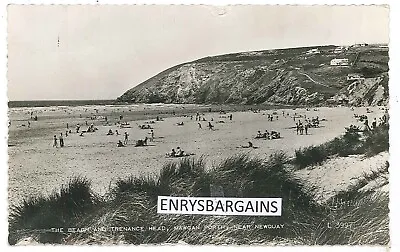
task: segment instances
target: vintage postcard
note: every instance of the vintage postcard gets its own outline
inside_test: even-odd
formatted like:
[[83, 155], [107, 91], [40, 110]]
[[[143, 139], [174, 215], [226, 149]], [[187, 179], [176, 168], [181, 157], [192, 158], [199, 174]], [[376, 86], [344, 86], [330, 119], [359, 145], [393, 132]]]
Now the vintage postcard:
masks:
[[8, 170], [8, 244], [13, 245], [90, 245], [153, 244], [298, 246], [303, 245], [389, 246], [389, 43], [389, 5], [313, 5], [232, 5], [222, 6], [200, 5], [27, 5], [11, 4], [7, 6]]

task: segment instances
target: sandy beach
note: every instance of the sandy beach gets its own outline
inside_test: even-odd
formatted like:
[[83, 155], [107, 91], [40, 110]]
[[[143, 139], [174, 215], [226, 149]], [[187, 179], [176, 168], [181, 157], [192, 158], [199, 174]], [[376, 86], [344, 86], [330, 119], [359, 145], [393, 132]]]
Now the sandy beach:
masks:
[[[256, 113], [250, 111], [242, 112], [232, 112], [233, 119], [229, 120], [228, 115], [217, 112], [205, 113], [203, 116], [207, 121], [201, 121], [202, 129], [198, 128], [198, 123], [195, 119], [195, 106], [184, 116], [182, 111], [176, 116], [165, 117], [169, 108], [158, 115], [164, 119], [151, 125], [154, 129], [155, 140], [144, 147], [134, 147], [136, 140], [150, 137], [150, 129], [139, 129], [138, 125], [157, 118], [151, 109], [135, 111], [134, 107], [126, 105], [117, 108], [110, 106], [93, 106], [30, 108], [10, 108], [9, 113], [10, 125], [8, 142], [9, 162], [9, 204], [17, 203], [27, 196], [35, 196], [49, 193], [74, 176], [84, 176], [91, 180], [95, 191], [103, 194], [116, 178], [137, 175], [156, 174], [166, 162], [178, 160], [164, 157], [166, 153], [179, 146], [188, 153], [194, 153], [196, 158], [204, 157], [209, 166], [235, 154], [244, 153], [263, 158], [277, 151], [281, 150], [292, 156], [295, 150], [301, 147], [320, 144], [339, 136], [349, 124], [362, 125], [353, 114], [366, 114], [366, 107], [356, 107], [353, 112], [349, 107], [297, 109], [263, 110]], [[312, 118], [318, 116], [321, 121], [320, 128], [311, 128], [308, 135], [297, 135], [293, 118], [294, 113]], [[272, 140], [254, 139], [259, 129], [261, 132], [274, 130], [280, 132], [281, 139]], [[75, 127], [78, 122], [83, 130], [87, 129], [86, 122], [99, 129], [94, 133], [76, 134]], [[65, 147], [53, 148], [53, 135], [64, 135]], [[384, 111], [378, 107], [371, 107], [372, 112], [367, 114], [370, 121], [383, 115]], [[124, 140], [124, 132], [130, 134], [127, 147], [117, 148], [117, 140]], [[121, 128], [114, 124], [119, 120], [119, 115], [124, 115], [123, 121], [129, 122], [129, 128]], [[241, 145], [247, 145], [248, 140], [252, 142], [258, 149], [240, 148]], [[275, 112], [279, 120], [268, 121], [267, 115]], [[107, 135], [108, 129], [119, 131], [120, 135]], [[66, 123], [73, 132], [65, 137]], [[39, 120], [34, 121], [29, 118], [32, 110]], [[207, 129], [208, 120], [215, 126], [213, 130]], [[337, 178], [357, 176], [353, 173], [348, 176], [344, 175]], [[107, 116], [110, 125], [106, 125], [104, 116]], [[321, 176], [311, 176], [319, 180]], [[177, 126], [182, 121], [184, 126]]]

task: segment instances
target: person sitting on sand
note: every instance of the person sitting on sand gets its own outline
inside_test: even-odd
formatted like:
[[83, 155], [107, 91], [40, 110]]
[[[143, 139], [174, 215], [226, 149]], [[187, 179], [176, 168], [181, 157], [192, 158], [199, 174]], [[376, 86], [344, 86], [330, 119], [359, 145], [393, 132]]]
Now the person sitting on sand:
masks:
[[85, 132], [82, 131], [79, 136], [84, 137], [83, 133]]
[[144, 140], [140, 139], [136, 141], [135, 147], [147, 146], [147, 142], [148, 138], [146, 136]]
[[139, 147], [144, 146], [144, 141], [141, 139], [140, 139], [136, 141], [135, 147]]
[[119, 140], [117, 146], [118, 147], [125, 147], [125, 145], [121, 142], [123, 141]]
[[260, 130], [257, 132], [256, 138], [262, 138], [263, 136], [263, 135]]
[[263, 134], [262, 137], [266, 139], [269, 139], [269, 133], [267, 129]]
[[121, 134], [117, 131], [119, 130], [116, 130], [116, 135], [120, 135]]
[[183, 126], [184, 124], [184, 122], [179, 122], [181, 123], [177, 123], [177, 126]]
[[114, 134], [112, 130], [113, 129], [109, 129], [108, 133], [106, 134], [109, 135], [113, 135]]
[[175, 148], [174, 150], [173, 148], [169, 154], [169, 156], [174, 157], [176, 156]]
[[177, 148], [176, 155], [174, 156], [181, 157], [185, 155], [185, 154], [183, 150], [178, 146]]

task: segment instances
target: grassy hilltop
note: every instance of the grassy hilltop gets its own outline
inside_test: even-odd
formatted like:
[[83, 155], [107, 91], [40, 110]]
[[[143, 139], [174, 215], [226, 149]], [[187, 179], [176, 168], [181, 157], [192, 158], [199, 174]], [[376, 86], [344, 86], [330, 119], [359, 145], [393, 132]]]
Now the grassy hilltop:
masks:
[[[345, 47], [340, 51], [337, 46], [320, 46], [235, 53], [231, 54], [209, 57], [171, 67], [127, 91], [121, 96], [116, 101], [134, 103], [187, 103], [210, 104], [265, 104], [320, 105], [347, 103], [353, 106], [362, 105], [379, 105], [386, 104], [388, 99], [388, 47], [375, 45]], [[348, 59], [348, 66], [330, 66], [330, 60], [335, 59]], [[348, 74], [359, 74], [364, 78], [359, 80], [347, 80]], [[317, 52], [309, 51], [318, 48]]]

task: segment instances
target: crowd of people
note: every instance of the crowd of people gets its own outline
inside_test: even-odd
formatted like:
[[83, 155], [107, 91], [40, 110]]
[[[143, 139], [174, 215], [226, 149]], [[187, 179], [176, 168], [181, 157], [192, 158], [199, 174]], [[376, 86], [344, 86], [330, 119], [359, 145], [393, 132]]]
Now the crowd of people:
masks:
[[[295, 118], [295, 130], [297, 135], [310, 135], [310, 128], [320, 128], [320, 120], [319, 116], [307, 117], [306, 113], [291, 112], [290, 114], [286, 111], [282, 111], [282, 121], [286, 118]], [[155, 138], [155, 133], [154, 128], [149, 124], [154, 124], [164, 120], [157, 116], [156, 116], [154, 121], [152, 120], [140, 125], [138, 125], [139, 129], [149, 130], [148, 135], [141, 139], [134, 141], [132, 145], [136, 147], [148, 146], [148, 141], [153, 142]], [[354, 117], [363, 123], [365, 131], [373, 130], [381, 125], [388, 123], [388, 111], [386, 110], [384, 115], [378, 118], [373, 118], [372, 123], [368, 120], [368, 115], [362, 115], [354, 114]], [[186, 115], [191, 120], [195, 119], [199, 130], [203, 129], [202, 121], [206, 123], [206, 129], [215, 130], [214, 122], [213, 118], [206, 119], [206, 115], [198, 113]], [[259, 130], [254, 138], [257, 139], [266, 139], [270, 140], [282, 138], [281, 133], [274, 130], [267, 130], [263, 131]], [[67, 122], [67, 129], [64, 134], [54, 135], [53, 140], [53, 147], [65, 147], [64, 137], [68, 137], [72, 133], [69, 125]], [[83, 133], [95, 133], [98, 129], [92, 122], [85, 132], [81, 130], [81, 125], [77, 124], [75, 128], [77, 133], [83, 136]], [[179, 146], [175, 149], [173, 149], [166, 155], [169, 157], [182, 157], [188, 155]], [[120, 147], [125, 147], [129, 145], [130, 136], [126, 130], [122, 135], [123, 139], [118, 139], [117, 146]], [[267, 121], [270, 122], [280, 119], [277, 112], [272, 112], [271, 114], [262, 114], [267, 116]], [[107, 136], [119, 136], [120, 134], [117, 129], [108, 128]], [[122, 122], [123, 115], [119, 115], [119, 122], [115, 124], [120, 127], [125, 126], [129, 126], [129, 122]], [[231, 122], [233, 119], [233, 114], [226, 115], [224, 110], [219, 117], [229, 119]], [[186, 125], [194, 122], [179, 121], [174, 124], [180, 126], [186, 126]], [[256, 148], [250, 140], [247, 145], [239, 146], [242, 148]], [[107, 123], [108, 121], [108, 117], [103, 117]], [[258, 113], [258, 110], [251, 110], [254, 112]]]
[[267, 140], [277, 139], [281, 138], [280, 133], [281, 132], [273, 131], [269, 132], [268, 130], [265, 130], [265, 132], [261, 132], [260, 129], [257, 133], [256, 137], [254, 138], [259, 139], [269, 139]]
[[191, 154], [185, 153], [185, 151], [178, 146], [176, 149], [177, 150], [173, 149], [170, 152], [166, 153], [166, 157], [181, 157], [188, 156]]

